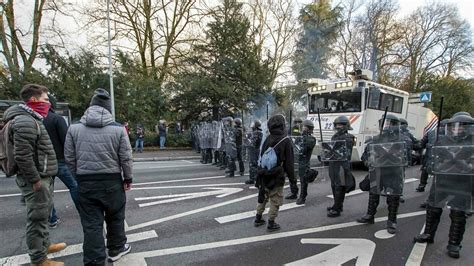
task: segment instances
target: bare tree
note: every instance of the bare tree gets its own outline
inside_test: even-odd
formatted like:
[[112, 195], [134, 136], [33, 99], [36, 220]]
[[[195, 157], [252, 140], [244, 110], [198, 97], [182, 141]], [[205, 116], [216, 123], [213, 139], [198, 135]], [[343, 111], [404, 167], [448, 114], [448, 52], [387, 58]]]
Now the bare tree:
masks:
[[421, 6], [413, 13], [405, 19], [404, 24], [403, 40], [400, 50], [400, 54], [404, 57], [400, 64], [406, 69], [407, 75], [405, 86], [405, 90], [416, 91], [427, 77], [431, 74], [442, 71], [446, 75], [452, 75], [456, 69], [462, 66], [470, 65], [470, 59], [472, 59], [473, 51], [472, 41], [469, 36], [470, 30], [466, 21], [459, 19], [459, 14], [457, 8], [452, 5], [437, 3]]
[[[39, 56], [41, 46], [47, 42], [53, 44], [58, 42], [63, 43], [62, 38], [65, 34], [56, 22], [57, 15], [64, 15], [63, 10], [65, 3], [61, 0], [32, 0], [27, 3], [20, 1], [6, 0], [0, 2], [0, 41], [2, 48], [0, 52], [6, 64], [0, 73], [0, 77], [4, 83], [9, 82], [13, 84], [19, 81], [27, 80], [29, 76], [34, 70], [34, 63]], [[24, 14], [21, 19], [17, 21], [17, 12]], [[32, 19], [24, 20], [29, 17]]]
[[258, 50], [257, 55], [263, 60], [269, 60], [271, 71], [271, 87], [279, 77], [287, 74], [281, 70], [290, 63], [295, 47], [295, 41], [297, 26], [297, 21], [294, 15], [294, 7], [296, 4], [294, 0], [252, 0], [247, 4], [250, 11], [250, 16], [255, 42]]
[[[201, 16], [197, 6], [197, 0], [142, 0], [138, 1], [134, 0], [119, 0], [111, 2], [111, 19], [114, 25], [114, 37], [115, 45], [120, 48], [138, 54], [142, 69], [144, 75], [149, 76], [160, 81], [160, 83], [165, 81], [174, 65], [174, 61], [180, 59], [186, 54], [186, 50], [195, 38], [187, 31], [193, 23], [197, 25]], [[88, 20], [84, 27], [104, 26], [106, 18], [106, 11], [102, 1], [97, 1], [82, 9], [82, 13], [88, 17]], [[105, 43], [105, 39], [99, 39], [99, 43]]]

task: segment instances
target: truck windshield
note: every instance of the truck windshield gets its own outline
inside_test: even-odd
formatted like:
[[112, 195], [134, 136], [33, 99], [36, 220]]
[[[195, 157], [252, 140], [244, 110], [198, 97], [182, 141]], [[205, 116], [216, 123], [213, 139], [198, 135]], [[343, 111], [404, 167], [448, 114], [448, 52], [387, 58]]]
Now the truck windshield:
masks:
[[311, 114], [316, 114], [319, 107], [321, 113], [331, 113], [354, 112], [361, 112], [361, 102], [362, 92], [354, 92], [350, 90], [346, 90], [344, 91], [339, 91], [329, 92], [318, 94], [310, 95], [309, 112]]

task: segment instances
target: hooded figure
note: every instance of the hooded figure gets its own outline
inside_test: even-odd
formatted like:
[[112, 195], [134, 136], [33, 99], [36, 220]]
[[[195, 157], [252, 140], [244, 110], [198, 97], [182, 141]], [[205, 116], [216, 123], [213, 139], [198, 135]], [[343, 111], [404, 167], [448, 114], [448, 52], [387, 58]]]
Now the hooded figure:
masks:
[[294, 173], [294, 158], [292, 140], [286, 135], [285, 126], [285, 118], [281, 115], [275, 115], [270, 118], [267, 123], [270, 134], [265, 140], [262, 147], [261, 158], [269, 148], [273, 148], [276, 156], [276, 166], [270, 169], [261, 168], [258, 170], [257, 183], [259, 190], [257, 209], [257, 213], [254, 225], [260, 226], [266, 223], [262, 218], [263, 212], [268, 201], [270, 201], [268, 231], [280, 230], [280, 226], [274, 221], [277, 216], [279, 208], [283, 203], [283, 188], [285, 181], [285, 174], [288, 176], [291, 186], [297, 188]]
[[125, 128], [121, 125], [115, 122], [110, 111], [110, 97], [107, 91], [97, 88], [90, 103], [90, 107], [86, 110], [79, 123], [71, 126], [68, 131], [66, 138], [64, 152], [65, 160], [71, 172], [78, 182], [78, 207], [84, 234], [83, 261], [84, 265], [95, 264], [104, 265], [107, 257], [105, 249], [103, 235], [103, 224], [105, 219], [107, 226], [107, 245], [109, 261], [116, 261], [131, 250], [126, 237], [124, 227], [126, 196], [124, 192], [130, 190], [132, 181], [132, 149]]

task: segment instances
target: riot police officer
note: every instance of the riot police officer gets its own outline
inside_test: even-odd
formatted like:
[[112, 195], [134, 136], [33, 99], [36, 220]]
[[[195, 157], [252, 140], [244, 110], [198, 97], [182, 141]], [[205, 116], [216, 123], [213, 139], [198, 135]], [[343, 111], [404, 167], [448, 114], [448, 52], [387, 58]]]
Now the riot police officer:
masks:
[[[416, 190], [418, 192], [424, 192], [428, 181], [429, 174], [432, 174], [432, 148], [436, 140], [437, 130], [433, 130], [425, 134], [421, 140], [419, 145], [421, 150], [425, 149], [425, 153], [422, 158], [422, 164], [421, 171], [420, 182]], [[444, 135], [445, 133], [444, 127], [449, 120], [445, 119], [440, 122], [439, 135]], [[426, 202], [420, 207], [426, 207]]]
[[304, 120], [302, 124], [302, 134], [299, 152], [298, 157], [298, 173], [300, 180], [301, 188], [301, 192], [299, 197], [297, 200], [296, 204], [300, 205], [304, 204], [307, 196], [308, 182], [306, 179], [310, 169], [310, 161], [313, 149], [316, 143], [316, 139], [312, 135], [314, 128], [314, 123], [310, 120]]
[[258, 160], [260, 152], [260, 148], [262, 141], [263, 137], [263, 133], [261, 129], [261, 120], [255, 120], [251, 126], [252, 131], [250, 136], [248, 149], [249, 157], [249, 180], [246, 181], [245, 184], [255, 184], [256, 178], [257, 178], [257, 174]]
[[403, 140], [404, 138], [400, 136], [400, 123], [399, 118], [391, 114], [387, 114], [384, 122], [383, 118], [379, 120], [379, 127], [382, 129], [380, 135], [374, 136], [372, 140], [368, 142], [361, 159], [369, 166], [370, 189], [367, 214], [356, 221], [362, 223], [373, 224], [378, 205], [380, 200], [380, 196], [384, 196], [387, 198], [388, 212], [387, 231], [391, 234], [395, 234], [397, 230], [397, 226], [396, 219], [401, 196], [403, 191], [404, 181], [404, 172], [406, 164], [406, 144]]
[[334, 120], [333, 124], [335, 132], [331, 139], [337, 147], [338, 142], [342, 143], [339, 148], [345, 151], [340, 153], [343, 157], [338, 160], [329, 160], [329, 175], [331, 182], [331, 188], [333, 193], [334, 205], [328, 208], [327, 217], [338, 217], [343, 209], [343, 204], [346, 192], [349, 190], [349, 187], [355, 185], [351, 170], [351, 164], [352, 148], [354, 144], [354, 136], [347, 132], [351, 129], [350, 124], [350, 120], [345, 116], [339, 116]]
[[414, 242], [425, 243], [433, 243], [435, 234], [439, 223], [444, 206], [449, 206], [451, 222], [449, 233], [449, 237], [447, 249], [449, 257], [459, 258], [460, 254], [461, 244], [465, 230], [467, 213], [473, 212], [472, 199], [474, 191], [474, 174], [472, 164], [472, 155], [474, 152], [474, 119], [468, 115], [460, 114], [456, 114], [446, 122], [446, 131], [445, 135], [440, 135], [438, 140], [432, 148], [433, 158], [433, 172], [436, 180], [431, 187], [426, 210], [426, 219], [424, 232], [414, 238]]
[[304, 121], [300, 118], [295, 118], [293, 124], [292, 128], [291, 129], [291, 136], [300, 136], [301, 134], [302, 129], [301, 126], [303, 122]]
[[399, 118], [400, 122], [400, 128], [401, 132], [405, 138], [405, 140], [407, 144], [407, 159], [409, 164], [411, 165], [412, 163], [412, 150], [418, 150], [419, 144], [417, 140], [412, 134], [408, 128], [408, 122], [407, 120], [403, 118]]
[[[244, 133], [242, 125], [242, 121], [239, 117], [234, 120], [235, 126], [234, 131], [236, 147], [237, 149], [237, 159], [239, 166], [239, 171], [241, 176], [245, 175], [244, 174], [245, 169], [242, 155], [243, 149], [242, 145], [243, 143], [243, 135]], [[234, 166], [235, 164], [235, 159], [234, 161]], [[234, 168], [235, 170], [235, 165]]]
[[234, 128], [232, 127], [233, 119], [232, 117], [227, 117], [223, 119], [224, 127], [225, 150], [226, 158], [228, 166], [228, 170], [225, 172], [227, 173], [226, 177], [234, 177], [235, 169], [236, 168], [235, 161], [237, 157], [237, 151]]

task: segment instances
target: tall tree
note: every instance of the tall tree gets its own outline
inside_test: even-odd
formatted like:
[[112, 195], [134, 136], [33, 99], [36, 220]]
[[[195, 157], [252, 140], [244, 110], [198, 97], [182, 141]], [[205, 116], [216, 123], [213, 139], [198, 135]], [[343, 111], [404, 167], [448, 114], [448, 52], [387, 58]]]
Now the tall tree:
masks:
[[293, 63], [293, 70], [298, 80], [319, 77], [324, 78], [328, 76], [330, 70], [329, 61], [333, 55], [333, 43], [335, 43], [340, 27], [343, 25], [342, 20], [341, 7], [331, 7], [330, 1], [324, 0], [318, 0], [306, 5], [301, 9], [299, 19], [302, 26], [302, 31], [299, 37]]
[[242, 11], [242, 4], [234, 0], [226, 0], [212, 12], [212, 20], [208, 25], [205, 44], [195, 46], [194, 51], [195, 55], [189, 61], [191, 72], [180, 74], [180, 80], [175, 86], [177, 93], [174, 98], [172, 106], [178, 111], [187, 111], [192, 110], [189, 115], [198, 115], [202, 112], [212, 113], [214, 119], [221, 113], [247, 109], [249, 103], [255, 102], [259, 95], [269, 90], [269, 80], [270, 74], [268, 64], [259, 60], [257, 53], [257, 48], [250, 32], [250, 22]]
[[459, 12], [455, 6], [436, 2], [419, 8], [405, 19], [404, 24], [403, 40], [400, 46], [399, 52], [403, 57], [400, 63], [403, 70], [405, 70], [407, 77], [403, 87], [406, 91], [416, 91], [421, 88], [426, 79], [429, 79], [431, 73], [439, 71], [446, 75], [452, 75], [454, 71], [462, 67], [472, 65], [472, 60], [474, 53], [474, 48], [469, 27], [467, 21], [460, 19]]

